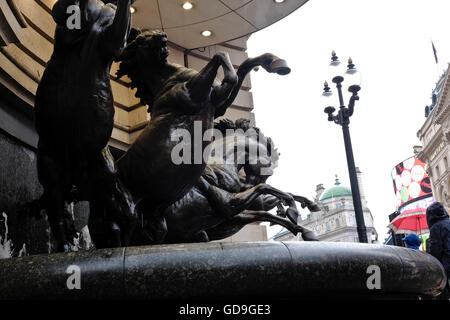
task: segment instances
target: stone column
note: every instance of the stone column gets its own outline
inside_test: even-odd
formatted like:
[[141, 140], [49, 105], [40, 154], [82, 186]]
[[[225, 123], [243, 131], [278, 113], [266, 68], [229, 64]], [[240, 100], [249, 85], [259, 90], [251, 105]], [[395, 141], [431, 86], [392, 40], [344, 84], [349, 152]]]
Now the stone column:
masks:
[[362, 179], [361, 177], [362, 173], [359, 168], [360, 167], [356, 167], [356, 171], [358, 184], [359, 187], [361, 200], [363, 207], [365, 207], [367, 202], [366, 201], [363, 187], [362, 183]]
[[317, 203], [318, 202], [325, 189], [323, 185], [324, 184], [318, 184], [316, 187], [316, 195], [315, 199]]

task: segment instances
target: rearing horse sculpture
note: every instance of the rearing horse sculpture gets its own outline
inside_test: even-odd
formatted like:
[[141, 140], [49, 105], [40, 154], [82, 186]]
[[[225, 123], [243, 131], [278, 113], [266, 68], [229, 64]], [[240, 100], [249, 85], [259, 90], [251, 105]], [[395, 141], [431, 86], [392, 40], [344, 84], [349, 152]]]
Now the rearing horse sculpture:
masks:
[[[167, 36], [162, 31], [144, 32], [127, 46], [119, 60], [121, 64], [117, 74], [119, 78], [126, 75], [130, 77], [132, 86], [138, 89], [136, 94], [149, 108], [151, 119], [148, 125], [130, 148], [117, 162], [118, 177], [133, 197], [134, 201], [153, 218], [152, 224], [158, 231], [159, 237], [158, 241], [162, 242], [167, 231], [167, 227], [163, 214], [166, 208], [184, 196], [198, 181], [206, 166], [203, 156], [199, 162], [195, 161], [197, 151], [194, 142], [191, 146], [191, 163], [175, 164], [172, 159], [172, 149], [180, 142], [175, 138], [176, 129], [185, 129], [194, 137], [196, 120], [201, 123], [201, 132], [195, 132], [202, 135], [205, 131], [212, 128], [214, 119], [223, 115], [234, 100], [247, 73], [257, 66], [261, 66], [269, 72], [283, 75], [290, 72], [284, 61], [271, 54], [266, 54], [253, 59], [247, 59], [235, 72], [227, 53], [217, 53], [204, 68], [199, 72], [168, 62]], [[216, 77], [220, 66], [224, 72], [223, 82], [217, 82]], [[200, 151], [203, 155], [203, 150], [211, 141], [203, 141]]]
[[[36, 128], [39, 135], [37, 167], [39, 180], [45, 190], [39, 204], [46, 209], [52, 231], [57, 243], [57, 251], [68, 251], [71, 236], [70, 227], [64, 217], [64, 203], [79, 200], [88, 200], [97, 205], [97, 212], [107, 211], [109, 215], [116, 213], [119, 218], [128, 215], [121, 210], [127, 211], [126, 206], [121, 208], [115, 198], [122, 196], [116, 192], [114, 170], [108, 166], [102, 153], [110, 138], [113, 127], [114, 111], [113, 99], [110, 81], [110, 70], [113, 60], [121, 54], [130, 30], [131, 21], [130, 6], [135, 0], [104, 1], [117, 2], [117, 6], [111, 3], [105, 4], [99, 0], [59, 0], [54, 4], [52, 15], [56, 25], [54, 51], [37, 89], [35, 105]], [[73, 26], [68, 23], [70, 19], [78, 20]]]
[[[295, 203], [296, 199], [305, 207], [312, 211], [318, 211], [317, 206], [306, 198], [291, 195], [275, 188], [266, 183], [267, 178], [272, 175], [273, 169], [277, 166], [278, 154], [271, 139], [263, 136], [258, 129], [257, 135], [250, 132], [257, 128], [251, 128], [244, 133], [239, 130], [228, 132], [225, 138], [218, 137], [211, 145], [213, 150], [218, 151], [209, 160], [204, 172], [195, 186], [182, 198], [167, 208], [163, 214], [168, 226], [168, 233], [164, 243], [195, 242], [204, 242], [214, 240], [221, 240], [234, 234], [249, 223], [266, 221], [283, 226], [294, 234], [301, 233], [304, 240], [309, 241], [317, 240], [313, 232], [297, 224], [298, 214]], [[142, 230], [135, 244], [152, 244], [151, 234], [149, 228]], [[288, 216], [289, 220], [267, 212], [277, 206], [284, 216]], [[285, 213], [283, 205], [290, 206]], [[220, 124], [228, 123], [222, 120]], [[143, 219], [147, 218], [143, 212]]]

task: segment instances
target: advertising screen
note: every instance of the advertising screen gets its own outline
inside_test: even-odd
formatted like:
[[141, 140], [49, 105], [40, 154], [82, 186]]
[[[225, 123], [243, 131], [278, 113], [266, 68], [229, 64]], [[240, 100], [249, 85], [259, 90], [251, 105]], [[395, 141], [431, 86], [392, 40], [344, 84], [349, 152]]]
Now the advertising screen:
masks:
[[425, 198], [432, 195], [430, 179], [426, 172], [426, 164], [413, 156], [395, 166], [392, 171], [391, 174], [393, 181], [394, 191], [396, 195], [397, 203], [398, 207], [401, 208], [407, 204], [417, 200]]

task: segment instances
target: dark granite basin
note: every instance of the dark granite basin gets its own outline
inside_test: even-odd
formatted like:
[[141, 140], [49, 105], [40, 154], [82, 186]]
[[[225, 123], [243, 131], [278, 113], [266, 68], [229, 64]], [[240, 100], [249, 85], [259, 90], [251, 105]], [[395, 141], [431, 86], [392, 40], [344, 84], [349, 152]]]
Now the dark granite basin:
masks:
[[[120, 299], [124, 298], [139, 299], [194, 299], [285, 298], [298, 299], [315, 297], [406, 298], [437, 295], [444, 287], [446, 276], [442, 265], [433, 257], [425, 253], [403, 248], [383, 245], [323, 242], [255, 242], [251, 243], [212, 243], [169, 245], [109, 249], [61, 254], [43, 255], [0, 260], [0, 299], [26, 299], [30, 298], [47, 299]], [[80, 289], [68, 289], [67, 282], [71, 274], [65, 273], [70, 265], [78, 266], [80, 271]]]

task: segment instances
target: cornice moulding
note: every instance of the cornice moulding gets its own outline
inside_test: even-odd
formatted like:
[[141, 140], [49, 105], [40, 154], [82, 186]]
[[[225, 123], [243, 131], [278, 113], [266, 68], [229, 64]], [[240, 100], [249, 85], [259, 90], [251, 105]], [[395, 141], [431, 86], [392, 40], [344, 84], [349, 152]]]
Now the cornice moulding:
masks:
[[21, 30], [26, 27], [25, 21], [13, 0], [0, 0], [0, 46], [6, 46], [11, 43], [15, 43], [19, 42], [20, 38]]

